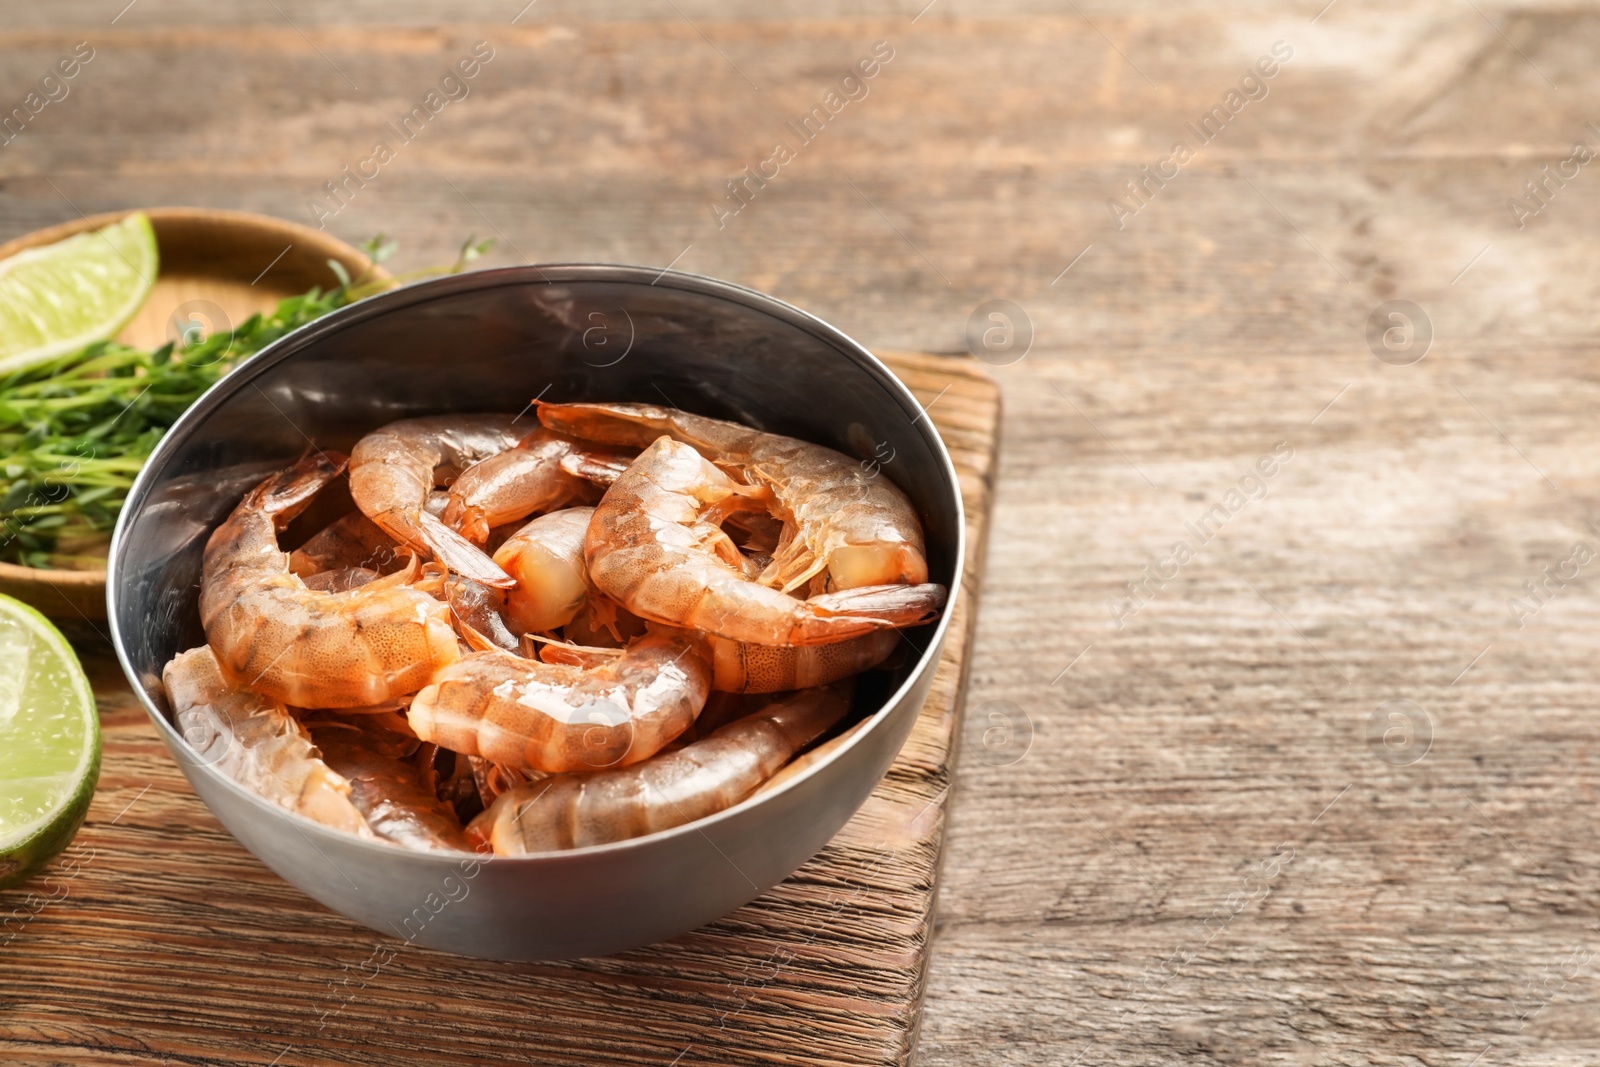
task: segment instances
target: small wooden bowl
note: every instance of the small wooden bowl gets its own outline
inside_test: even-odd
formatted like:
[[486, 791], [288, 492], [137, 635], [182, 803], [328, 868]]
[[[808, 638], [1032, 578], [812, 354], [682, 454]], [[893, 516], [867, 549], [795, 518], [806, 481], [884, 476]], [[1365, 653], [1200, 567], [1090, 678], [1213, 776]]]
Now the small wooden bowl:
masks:
[[[271, 309], [280, 299], [317, 287], [328, 289], [340, 283], [327, 261], [337, 261], [354, 277], [367, 270], [374, 278], [388, 275], [358, 250], [325, 233], [279, 219], [247, 213], [197, 208], [146, 208], [159, 245], [160, 273], [149, 299], [117, 339], [133, 346], [156, 347], [177, 335], [178, 322], [203, 324], [207, 333], [237, 325], [256, 312]], [[0, 561], [0, 592], [28, 603], [53, 619], [96, 621], [106, 618], [105, 571], [29, 568]], [[36, 231], [0, 245], [0, 258], [117, 222], [131, 212], [113, 212], [92, 216]]]

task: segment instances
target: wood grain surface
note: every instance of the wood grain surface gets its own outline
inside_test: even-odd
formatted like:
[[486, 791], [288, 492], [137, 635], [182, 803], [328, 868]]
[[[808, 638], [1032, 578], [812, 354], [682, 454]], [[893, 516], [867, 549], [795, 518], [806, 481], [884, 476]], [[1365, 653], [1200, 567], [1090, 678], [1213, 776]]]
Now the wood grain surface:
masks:
[[[0, 236], [98, 209], [179, 200], [312, 219], [308, 203], [480, 39], [496, 49], [464, 100], [450, 103], [326, 224], [349, 241], [382, 229], [404, 238], [403, 267], [447, 258], [468, 230], [502, 237], [497, 261], [603, 259], [677, 266], [761, 287], [821, 315], [874, 346], [958, 352], [981, 302], [1013, 300], [1033, 325], [1026, 356], [995, 370], [1006, 399], [996, 510], [918, 1054], [924, 1064], [1580, 1064], [1600, 1060], [1596, 685], [1600, 600], [1590, 565], [1564, 566], [1579, 542], [1600, 550], [1600, 519], [1594, 166], [1561, 165], [1596, 137], [1600, 12], [1589, 2], [1463, 0], [994, 0], [486, 2], [451, 8], [424, 0], [223, 4], [188, 0], [10, 4], [0, 35], [0, 100], [15, 102], [78, 39], [98, 49], [67, 96], [0, 152]], [[758, 164], [878, 40], [895, 58], [720, 229], [727, 182]], [[1281, 40], [1294, 52], [1176, 175], [1164, 160]], [[1175, 570], [1172, 549], [1282, 441], [1294, 452]], [[1419, 305], [1432, 343], [1395, 354], [1367, 337], [1372, 313], [1394, 299]], [[785, 1054], [802, 1062], [834, 1062], [837, 1049], [796, 1033]], [[198, 1032], [227, 1013], [185, 1006], [182, 1025]], [[127, 884], [165, 893], [159, 874]]]
[[537, 965], [468, 960], [375, 934], [302, 896], [243, 850], [200, 803], [152, 728], [93, 620], [70, 628], [94, 683], [105, 733], [102, 778], [85, 827], [52, 872], [0, 896], [0, 1062], [97, 1064], [226, 1063], [292, 1065], [493, 1062], [675, 1064], [779, 1063], [801, 1046], [825, 1063], [902, 1064], [910, 1057], [923, 992], [952, 761], [989, 509], [999, 390], [973, 359], [889, 352], [885, 357], [925, 404], [957, 464], [968, 513], [969, 571], [933, 688], [896, 763], [862, 809], [824, 851], [779, 887], [724, 920], [668, 943], [607, 959]]

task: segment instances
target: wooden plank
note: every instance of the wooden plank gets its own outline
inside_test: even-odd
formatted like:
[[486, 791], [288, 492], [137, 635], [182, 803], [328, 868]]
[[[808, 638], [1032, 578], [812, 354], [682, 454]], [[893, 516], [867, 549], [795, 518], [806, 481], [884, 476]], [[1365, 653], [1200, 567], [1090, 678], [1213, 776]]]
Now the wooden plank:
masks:
[[[414, 947], [367, 931], [301, 896], [238, 846], [194, 796], [138, 705], [103, 641], [80, 643], [101, 707], [106, 749], [99, 792], [72, 851], [72, 870], [0, 895], [0, 994], [0, 1057], [9, 1063], [157, 1064], [169, 1061], [296, 1065], [417, 1063], [494, 1062], [672, 1064], [905, 1063], [913, 1046], [924, 981], [966, 656], [976, 609], [998, 416], [998, 390], [976, 361], [895, 352], [885, 357], [924, 403], [957, 462], [968, 509], [969, 570], [948, 646], [912, 735], [883, 782], [844, 831], [794, 877], [724, 920], [671, 942], [610, 959], [530, 966], [472, 960]], [[366, 963], [381, 948], [395, 950], [392, 963]]]

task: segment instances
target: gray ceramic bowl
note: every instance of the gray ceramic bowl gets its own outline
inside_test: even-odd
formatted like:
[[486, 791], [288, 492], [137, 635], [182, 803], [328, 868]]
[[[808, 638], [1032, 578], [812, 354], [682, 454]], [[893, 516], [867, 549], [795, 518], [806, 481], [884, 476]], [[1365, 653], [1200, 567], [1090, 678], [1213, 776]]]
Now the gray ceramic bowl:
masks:
[[858, 710], [873, 720], [844, 746], [787, 784], [707, 819], [640, 839], [560, 853], [488, 860], [417, 853], [344, 835], [268, 803], [203, 763], [171, 725], [158, 677], [172, 655], [203, 642], [195, 599], [204, 538], [251, 484], [299, 456], [311, 442], [347, 451], [366, 431], [400, 417], [451, 411], [522, 411], [532, 398], [663, 403], [813, 440], [865, 458], [883, 441], [895, 450], [886, 471], [920, 508], [927, 537], [932, 579], [959, 589], [964, 533], [959, 486], [948, 454], [911, 394], [880, 362], [838, 330], [787, 304], [747, 289], [686, 274], [603, 265], [553, 265], [476, 272], [407, 287], [345, 308], [277, 342], [212, 388], [166, 435], [138, 478], [116, 529], [109, 560], [108, 609], [117, 655], [165, 742], [200, 797], [236, 838], [282, 877], [331, 908], [381, 932], [466, 955], [520, 960], [609, 954], [680, 934], [731, 911], [786, 877], [822, 847], [864, 801], [898, 753], [926, 696], [951, 617], [906, 635], [921, 652], [894, 672], [877, 672], [858, 695]]

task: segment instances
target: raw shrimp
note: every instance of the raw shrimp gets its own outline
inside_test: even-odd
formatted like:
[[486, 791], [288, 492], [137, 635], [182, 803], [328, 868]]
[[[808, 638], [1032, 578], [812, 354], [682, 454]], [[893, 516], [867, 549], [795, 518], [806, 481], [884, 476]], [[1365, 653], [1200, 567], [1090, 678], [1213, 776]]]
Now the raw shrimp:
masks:
[[860, 720], [847, 729], [831, 737], [825, 742], [814, 747], [786, 765], [776, 774], [763, 783], [752, 795], [760, 795], [780, 788], [789, 781], [805, 773], [812, 767], [828, 758], [835, 752], [844, 747], [856, 736], [868, 729], [873, 720], [869, 717]]
[[688, 445], [664, 436], [653, 443], [608, 490], [592, 516], [586, 536], [585, 554], [592, 586], [638, 616], [659, 623], [704, 631], [730, 640], [769, 645], [821, 644], [841, 641], [879, 629], [914, 625], [928, 620], [942, 606], [945, 590], [939, 585], [894, 585], [853, 588], [802, 600], [744, 577], [742, 555], [720, 525], [729, 513], [755, 506], [771, 494], [768, 488], [738, 484]]
[[469, 840], [491, 844], [496, 855], [536, 853], [589, 846], [624, 840], [682, 825], [736, 805], [773, 775], [799, 751], [841, 720], [850, 705], [849, 682], [791, 694], [716, 730], [708, 737], [633, 766], [584, 774], [562, 774], [505, 792], [468, 826]]
[[375, 835], [351, 797], [351, 783], [325, 763], [301, 726], [282, 704], [242, 689], [226, 679], [210, 647], [203, 646], [177, 655], [163, 670], [163, 681], [177, 728], [197, 753], [198, 759], [265, 799], [328, 826], [370, 838]]
[[400, 845], [421, 851], [470, 850], [453, 809], [424, 787], [416, 767], [383, 752], [358, 731], [323, 729], [316, 731], [316, 740], [326, 764], [350, 783], [350, 799], [376, 835]]
[[451, 486], [442, 520], [478, 546], [486, 542], [492, 528], [559, 507], [592, 491], [589, 475], [608, 483], [625, 467], [628, 460], [608, 455], [588, 455], [571, 440], [540, 428], [511, 448], [485, 458], [464, 470]]
[[880, 472], [870, 473], [844, 453], [798, 439], [761, 432], [739, 424], [646, 404], [539, 404], [539, 418], [545, 426], [567, 434], [604, 443], [645, 447], [663, 433], [698, 449], [720, 467], [737, 473], [746, 483], [771, 489], [776, 514], [786, 522], [785, 538], [759, 581], [788, 592], [822, 576], [812, 593], [883, 584], [921, 584], [928, 580], [922, 526], [909, 499]]
[[512, 631], [523, 634], [545, 633], [564, 626], [566, 639], [581, 645], [620, 647], [646, 632], [646, 623], [592, 589], [583, 552], [587, 529], [595, 508], [583, 506], [550, 513], [534, 520], [512, 534], [497, 550], [493, 559], [517, 580], [517, 586], [505, 594], [506, 621]]
[[[573, 508], [542, 516], [521, 529], [502, 545], [494, 560], [519, 582], [505, 597], [505, 619], [514, 633], [545, 632], [570, 623], [584, 609], [616, 626], [625, 612], [589, 591], [583, 552], [585, 532], [594, 508]], [[900, 639], [894, 631], [882, 630], [833, 644], [793, 646], [755, 645], [711, 637], [714, 660], [714, 691], [765, 693], [824, 685], [877, 665], [891, 653]], [[581, 633], [567, 638], [586, 645], [601, 637], [595, 618], [585, 618]]]
[[359, 739], [360, 743], [383, 755], [398, 759], [409, 759], [423, 746], [406, 721], [399, 706], [380, 714], [376, 710], [353, 717], [349, 709], [290, 709], [291, 713], [309, 730], [314, 741], [320, 746], [328, 733], [347, 734]]
[[585, 536], [594, 508], [580, 507], [552, 512], [532, 520], [507, 539], [494, 554], [493, 561], [516, 580], [517, 585], [506, 593], [505, 616], [509, 628], [517, 634], [550, 631], [571, 621], [590, 595], [584, 558]]
[[313, 591], [288, 570], [288, 557], [279, 550], [277, 535], [343, 467], [342, 455], [323, 453], [304, 457], [291, 468], [258, 484], [211, 535], [205, 547], [199, 606], [206, 637], [227, 679], [267, 698], [298, 707], [327, 708], [375, 705], [412, 693], [426, 685], [436, 671], [460, 657], [447, 605], [408, 585], [418, 565], [342, 593]]
[[513, 448], [524, 435], [513, 429], [514, 416], [494, 414], [429, 416], [396, 421], [366, 435], [355, 445], [350, 462], [350, 490], [357, 507], [399, 543], [425, 552], [454, 571], [489, 585], [507, 587], [513, 583], [479, 548], [429, 512], [426, 505], [435, 486], [452, 470], [457, 473], [488, 457]]
[[401, 568], [412, 553], [406, 549], [398, 548], [393, 540], [361, 512], [356, 509], [312, 536], [299, 548], [290, 553], [289, 571], [303, 578], [323, 572], [353, 568], [361, 568], [381, 573], [387, 573]]
[[320, 592], [345, 592], [369, 584], [382, 576], [377, 571], [362, 567], [345, 567], [319, 571], [301, 578], [307, 589]]
[[455, 620], [458, 632], [475, 651], [495, 648], [516, 652], [520, 646], [518, 635], [511, 632], [502, 618], [508, 590], [497, 589], [458, 575], [449, 575], [444, 579], [442, 592]]
[[621, 653], [587, 667], [527, 659], [502, 651], [476, 651], [438, 672], [433, 682], [416, 695], [407, 716], [418, 737], [467, 756], [480, 756], [512, 768], [557, 772], [627, 765], [650, 757], [690, 726], [704, 705], [711, 681], [710, 657], [700, 638], [684, 633], [653, 633], [634, 642]]
[[828, 644], [781, 646], [744, 643], [713, 636], [709, 638], [714, 664], [713, 690], [738, 693], [767, 693], [825, 685], [877, 666], [894, 651], [901, 638], [895, 630], [880, 630], [843, 641]]

